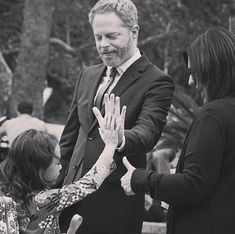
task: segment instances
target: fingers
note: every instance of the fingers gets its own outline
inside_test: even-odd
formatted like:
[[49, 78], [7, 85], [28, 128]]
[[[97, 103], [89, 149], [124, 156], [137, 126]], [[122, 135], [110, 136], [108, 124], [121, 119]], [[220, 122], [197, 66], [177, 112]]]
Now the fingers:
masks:
[[123, 106], [120, 114], [120, 97], [115, 97], [115, 95], [114, 94], [108, 95], [107, 92], [104, 96], [105, 110], [105, 115], [106, 116], [102, 117], [100, 111], [96, 108], [95, 107], [93, 111], [96, 117], [101, 128], [107, 128], [111, 129], [116, 130], [120, 128], [124, 130], [125, 117], [126, 113], [126, 106]]
[[134, 168], [133, 167], [129, 162], [126, 157], [123, 157], [122, 162], [123, 160], [123, 163], [125, 166], [127, 170]]
[[116, 120], [114, 115], [112, 115], [111, 118], [111, 124], [110, 129], [113, 130], [114, 130], [115, 126], [115, 124]]
[[75, 233], [81, 224], [83, 220], [83, 219], [80, 215], [76, 214], [72, 217], [71, 223], [70, 221], [69, 231], [68, 229], [67, 234], [71, 234]]
[[121, 185], [126, 195], [133, 195], [135, 194], [132, 189], [131, 184], [131, 177], [132, 173], [131, 175], [127, 170], [127, 173], [122, 177], [121, 178]]
[[125, 105], [124, 107], [123, 105], [121, 114], [120, 119], [120, 125], [124, 130], [125, 117], [126, 113], [126, 109], [127, 109]]
[[92, 109], [95, 116], [96, 117], [100, 127], [102, 127], [104, 123], [103, 120], [103, 118], [98, 108], [97, 107], [93, 107]]
[[115, 96], [116, 95], [112, 94], [110, 96], [106, 93], [104, 96], [105, 112], [105, 113], [110, 115], [114, 113], [115, 103]]
[[115, 116], [119, 116], [120, 114], [120, 99], [121, 98], [117, 97], [115, 99]]

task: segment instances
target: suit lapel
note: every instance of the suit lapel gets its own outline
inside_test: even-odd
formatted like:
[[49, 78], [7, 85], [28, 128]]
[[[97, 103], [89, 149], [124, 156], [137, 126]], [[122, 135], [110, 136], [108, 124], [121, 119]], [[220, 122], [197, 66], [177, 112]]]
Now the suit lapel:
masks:
[[120, 97], [124, 91], [138, 79], [140, 78], [142, 72], [145, 71], [146, 67], [149, 62], [146, 56], [144, 55], [142, 55], [139, 59], [132, 64], [124, 73], [121, 77], [117, 84], [112, 91], [115, 95]]
[[[133, 63], [124, 73], [112, 91], [115, 95], [120, 97], [125, 90], [139, 78], [140, 78], [142, 72], [146, 70], [146, 66], [150, 63], [149, 62], [146, 56], [143, 54], [140, 58]], [[93, 117], [94, 122], [93, 122], [89, 132], [93, 130], [97, 123], [97, 121], [94, 117], [93, 113], [91, 113]], [[89, 100], [89, 104], [88, 107], [92, 112], [91, 107], [92, 109], [95, 93], [94, 95], [93, 93], [92, 98], [93, 96], [91, 104], [90, 103], [91, 100]], [[98, 85], [97, 82], [94, 88], [96, 92], [100, 79], [98, 79]], [[104, 115], [105, 109], [102, 105], [101, 114]]]
[[93, 113], [92, 109], [94, 105], [94, 98], [96, 94], [97, 89], [100, 83], [104, 73], [106, 70], [106, 66], [103, 64], [101, 65], [95, 69], [94, 70], [90, 76], [90, 78], [88, 86], [90, 88], [88, 98], [88, 113], [90, 124], [90, 125], [94, 122], [95, 118], [95, 117]]

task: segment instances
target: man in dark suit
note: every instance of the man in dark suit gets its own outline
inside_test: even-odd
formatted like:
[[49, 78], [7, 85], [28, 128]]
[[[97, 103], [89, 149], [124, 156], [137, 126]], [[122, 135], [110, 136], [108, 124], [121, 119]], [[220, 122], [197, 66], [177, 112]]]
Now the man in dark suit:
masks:
[[172, 79], [157, 67], [149, 62], [146, 56], [138, 50], [137, 44], [139, 27], [136, 6], [129, 0], [99, 0], [90, 12], [89, 19], [95, 36], [96, 46], [103, 63], [83, 69], [80, 73], [76, 86], [69, 116], [63, 132], [60, 144], [63, 168], [61, 174], [64, 178], [64, 185], [77, 180], [89, 170], [97, 159], [104, 146], [98, 131], [98, 125], [92, 111], [94, 105], [98, 106], [104, 114], [102, 103], [102, 92], [113, 93], [120, 98], [121, 106], [126, 105], [127, 109], [125, 125], [125, 132], [119, 132], [119, 146], [114, 157], [117, 167], [113, 173], [109, 176], [97, 192], [90, 195], [77, 206], [61, 215], [61, 224], [70, 219], [68, 215], [72, 216], [74, 212], [79, 213], [84, 220], [77, 233], [86, 234], [137, 234], [141, 232], [143, 211], [144, 211], [144, 193], [131, 197], [126, 196], [120, 185], [120, 178], [126, 171], [121, 159], [124, 154], [136, 168], [146, 168], [146, 155], [156, 144], [161, 134], [166, 121], [166, 116], [171, 103], [174, 87]]

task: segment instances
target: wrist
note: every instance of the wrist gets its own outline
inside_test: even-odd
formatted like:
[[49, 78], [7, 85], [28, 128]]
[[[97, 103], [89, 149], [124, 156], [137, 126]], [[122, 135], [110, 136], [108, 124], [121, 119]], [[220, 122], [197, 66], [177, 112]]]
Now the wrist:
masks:
[[117, 146], [118, 145], [111, 143], [107, 143], [109, 144], [105, 144], [104, 150], [106, 151], [113, 152], [114, 153]]

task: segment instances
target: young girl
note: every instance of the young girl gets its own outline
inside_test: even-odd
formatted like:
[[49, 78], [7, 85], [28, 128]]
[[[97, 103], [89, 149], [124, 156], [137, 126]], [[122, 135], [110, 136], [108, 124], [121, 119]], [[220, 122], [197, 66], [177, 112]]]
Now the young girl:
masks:
[[[64, 186], [60, 189], [50, 189], [58, 177], [61, 168], [60, 161], [60, 149], [56, 137], [50, 134], [44, 132], [31, 129], [19, 135], [14, 141], [10, 149], [9, 154], [5, 161], [1, 164], [2, 182], [1, 188], [4, 194], [12, 198], [16, 202], [17, 217], [21, 233], [60, 233], [58, 222], [59, 215], [63, 209], [81, 200], [89, 194], [97, 190], [104, 180], [110, 173], [113, 162], [113, 155], [118, 143], [118, 132], [123, 124], [125, 113], [125, 106], [122, 110], [122, 113], [117, 114], [117, 105], [119, 109], [119, 102], [116, 102], [112, 109], [109, 102], [109, 108], [106, 108], [106, 114], [102, 121], [100, 128], [100, 133], [105, 144], [104, 150], [95, 164], [92, 168], [83, 178], [69, 185]], [[97, 109], [94, 112], [97, 117], [102, 118]]]

